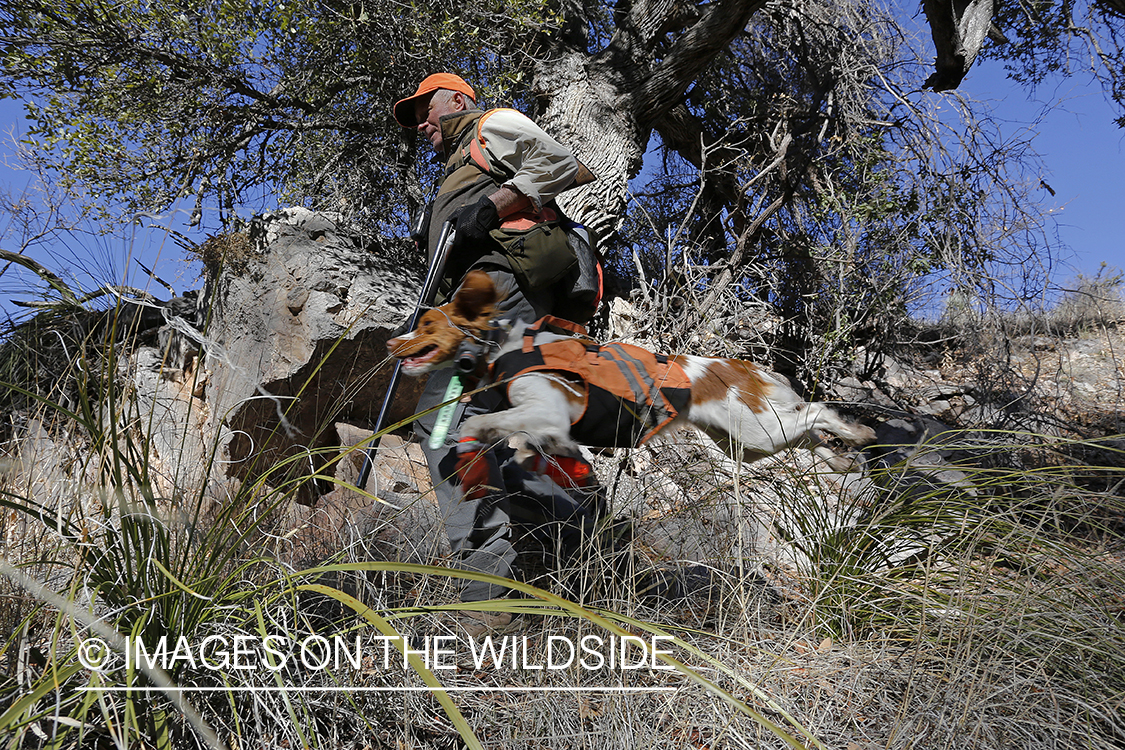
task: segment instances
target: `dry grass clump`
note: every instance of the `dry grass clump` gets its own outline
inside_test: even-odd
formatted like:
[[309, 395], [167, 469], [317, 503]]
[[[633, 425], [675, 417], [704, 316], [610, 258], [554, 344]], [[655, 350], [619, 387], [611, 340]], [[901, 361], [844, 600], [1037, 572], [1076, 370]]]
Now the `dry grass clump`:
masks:
[[[509, 648], [519, 647], [518, 661], [474, 660], [468, 641], [458, 637], [455, 656], [442, 669], [421, 650], [432, 636], [453, 633], [458, 572], [442, 557], [388, 561], [374, 556], [389, 540], [367, 538], [332, 518], [292, 512], [297, 487], [314, 477], [287, 478], [292, 465], [278, 465], [256, 482], [228, 483], [224, 495], [194, 484], [157, 496], [144, 418], [119, 429], [129, 391], [111, 377], [98, 389], [76, 389], [69, 405], [47, 389], [4, 447], [0, 628], [9, 635], [0, 647], [0, 733], [10, 747], [151, 747], [594, 748], [619, 747], [718, 748], [1117, 748], [1125, 741], [1125, 495], [1125, 454], [1112, 443], [1027, 431], [974, 429], [849, 475], [827, 473], [802, 451], [749, 465], [733, 464], [704, 440], [688, 439], [596, 460], [614, 513], [578, 560], [552, 560], [549, 543], [512, 598], [484, 605], [518, 615]], [[208, 638], [260, 638], [268, 633], [290, 641], [412, 636], [391, 649], [389, 667], [369, 648], [360, 663], [317, 669], [292, 661], [280, 669], [216, 670], [181, 660], [167, 670], [93, 671], [82, 664], [78, 645], [95, 634], [115, 650], [128, 636], [156, 649], [162, 636], [197, 644]], [[635, 671], [599, 665], [543, 669], [552, 644], [586, 637], [662, 639], [666, 655]], [[378, 500], [348, 487], [329, 465], [316, 477], [370, 506]], [[654, 575], [691, 589], [653, 597]], [[954, 457], [955, 466], [926, 463], [926, 454]], [[215, 689], [182, 695], [167, 687]], [[209, 479], [221, 479], [221, 466], [208, 466]]]
[[230, 232], [210, 236], [198, 246], [184, 246], [188, 253], [198, 259], [203, 265], [209, 277], [214, 278], [223, 270], [236, 275], [246, 272], [248, 260], [254, 252], [252, 243], [247, 232]]
[[1080, 274], [1065, 292], [1062, 300], [1048, 313], [1051, 330], [1063, 333], [1074, 333], [1104, 327], [1115, 327], [1125, 320], [1125, 299], [1122, 286], [1124, 279], [1120, 271], [1108, 267], [1103, 263], [1102, 267], [1093, 278]]
[[1028, 346], [1042, 349], [1054, 347], [1067, 337], [1080, 337], [1096, 332], [1116, 329], [1125, 319], [1125, 279], [1120, 272], [1104, 265], [1093, 278], [1081, 274], [1058, 291], [1062, 293], [1055, 298], [1040, 300], [1039, 305], [1027, 303], [1016, 309], [1000, 309], [986, 305], [980, 300], [956, 293], [949, 295], [940, 319], [923, 337], [938, 340], [969, 351], [1001, 350], [1006, 346]]
[[[453, 670], [429, 672], [450, 694], [460, 725], [432, 697], [424, 671], [366, 663], [358, 670], [213, 673], [187, 668], [172, 676], [177, 685], [264, 689], [290, 684], [310, 693], [238, 692], [201, 695], [193, 701], [206, 722], [227, 745], [285, 741], [313, 746], [449, 747], [474, 738], [485, 748], [577, 748], [616, 746], [759, 748], [793, 747], [755, 716], [782, 726], [804, 747], [1107, 748], [1121, 744], [1120, 703], [1125, 696], [1125, 568], [1122, 546], [1106, 523], [1125, 516], [1120, 495], [1084, 492], [1069, 482], [1071, 470], [1043, 465], [1034, 472], [970, 472], [973, 493], [937, 492], [897, 499], [885, 493], [839, 495], [835, 513], [814, 512], [812, 492], [788, 494], [784, 518], [802, 526], [800, 557], [767, 564], [760, 579], [739, 570], [732, 555], [708, 598], [660, 602], [640, 598], [616, 577], [612, 558], [582, 563], [606, 575], [585, 608], [569, 610], [553, 599], [530, 596], [495, 605], [522, 613], [515, 636], [525, 640], [524, 664], [543, 664], [550, 636], [573, 639], [610, 633], [595, 615], [641, 636], [652, 631], [676, 637], [667, 648], [692, 671], [548, 670], [460, 661]], [[124, 507], [86, 546], [91, 552], [52, 588], [60, 592], [93, 591], [92, 613], [107, 622], [162, 631], [177, 623], [192, 636], [274, 633], [372, 638], [385, 622], [408, 634], [441, 632], [440, 608], [456, 606], [454, 589], [437, 570], [402, 568], [395, 588], [357, 544], [324, 573], [297, 574], [237, 544], [243, 531], [218, 542], [202, 527], [175, 531], [141, 509]], [[125, 730], [103, 722], [102, 712], [83, 709], [75, 690], [94, 678], [69, 668], [78, 636], [67, 614], [24, 594], [5, 657], [23, 659], [20, 681], [3, 687], [6, 726], [31, 747], [39, 733], [64, 733], [62, 747], [115, 736], [149, 744], [166, 732], [169, 747], [205, 746], [205, 740], [165, 697], [104, 694], [98, 700], [112, 712], [160, 717]], [[12, 715], [11, 709], [52, 674], [42, 658], [66, 676], [61, 686]], [[668, 478], [698, 487], [706, 481], [701, 455]], [[777, 487], [795, 486], [815, 480], [799, 463], [776, 477]], [[240, 510], [217, 520], [212, 529], [250, 528], [253, 519]], [[175, 580], [147, 558], [166, 566], [185, 555], [214, 564], [176, 569]], [[907, 557], [887, 555], [887, 543], [905, 534], [916, 550]], [[761, 488], [764, 468], [740, 476], [744, 498]], [[82, 730], [49, 719], [58, 704], [89, 728]], [[737, 520], [728, 516], [711, 534], [730, 535]], [[625, 481], [609, 488], [619, 494], [645, 485]], [[661, 692], [608, 692], [605, 688], [660, 688]], [[125, 563], [131, 549], [140, 576], [131, 576]], [[540, 585], [562, 591], [562, 583], [545, 577]], [[47, 577], [39, 564], [26, 572]], [[398, 692], [361, 692], [381, 686]]]

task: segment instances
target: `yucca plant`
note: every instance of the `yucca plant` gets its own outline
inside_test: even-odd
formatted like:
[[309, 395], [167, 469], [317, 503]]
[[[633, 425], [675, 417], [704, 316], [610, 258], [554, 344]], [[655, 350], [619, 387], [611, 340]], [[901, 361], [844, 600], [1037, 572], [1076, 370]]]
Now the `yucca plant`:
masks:
[[[833, 515], [797, 492], [782, 525], [800, 554], [800, 577], [805, 589], [804, 624], [815, 632], [843, 642], [883, 642], [900, 653], [925, 653], [925, 673], [938, 668], [949, 680], [974, 682], [982, 692], [996, 695], [1006, 711], [1024, 712], [1029, 725], [1050, 726], [1049, 716], [1083, 720], [1082, 746], [1111, 748], [1125, 736], [1119, 710], [1125, 697], [1125, 575], [1119, 538], [1125, 505], [1117, 491], [1094, 492], [1075, 482], [1075, 477], [1103, 477], [1109, 486], [1119, 488], [1125, 477], [1121, 455], [1102, 465], [1081, 464], [1068, 458], [1087, 444], [1016, 433], [990, 433], [988, 449], [1012, 455], [1037, 455], [1038, 463], [1017, 468], [959, 463], [960, 481], [939, 483], [904, 461], [871, 472], [871, 486]], [[981, 449], [981, 433], [965, 433], [962, 439], [944, 442], [940, 449]], [[1045, 730], [1057, 747], [1074, 746], [1059, 734]], [[1024, 693], [1012, 688], [1024, 683]]]

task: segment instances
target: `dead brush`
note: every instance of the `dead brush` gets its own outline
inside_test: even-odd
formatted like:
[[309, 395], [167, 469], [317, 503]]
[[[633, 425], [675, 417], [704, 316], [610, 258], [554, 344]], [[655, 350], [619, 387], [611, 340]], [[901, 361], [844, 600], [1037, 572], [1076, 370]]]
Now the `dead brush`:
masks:
[[214, 278], [223, 270], [236, 274], [243, 273], [247, 268], [247, 260], [254, 250], [248, 234], [244, 232], [229, 232], [210, 236], [200, 245], [184, 245], [185, 249], [199, 260], [210, 277]]
[[772, 347], [782, 322], [767, 303], [745, 298], [737, 285], [728, 285], [720, 289], [709, 289], [706, 281], [713, 269], [692, 263], [688, 254], [684, 253], [679, 264], [667, 274], [662, 283], [654, 285], [648, 283], [639, 256], [634, 259], [640, 282], [627, 299], [615, 299], [608, 306], [604, 335], [606, 339], [636, 342], [660, 351], [693, 353], [698, 355], [755, 359], [772, 367]]
[[1062, 300], [1049, 311], [1050, 330], [1062, 333], [1080, 333], [1084, 331], [1118, 327], [1125, 319], [1125, 299], [1122, 292], [1123, 277], [1120, 271], [1109, 267], [1104, 262], [1093, 278], [1080, 274], [1064, 291]]

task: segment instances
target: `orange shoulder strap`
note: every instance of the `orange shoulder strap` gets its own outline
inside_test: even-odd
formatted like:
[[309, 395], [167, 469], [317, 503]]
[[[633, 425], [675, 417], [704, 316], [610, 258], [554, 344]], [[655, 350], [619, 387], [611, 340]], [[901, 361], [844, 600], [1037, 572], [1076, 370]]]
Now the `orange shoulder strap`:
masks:
[[548, 315], [538, 320], [524, 331], [524, 338], [522, 350], [526, 353], [531, 351], [534, 347], [534, 336], [549, 327], [559, 329], [575, 335], [586, 337], [588, 334], [586, 328], [580, 324], [559, 317]]
[[469, 147], [470, 157], [476, 166], [483, 172], [490, 175], [493, 173], [484, 151], [488, 146], [482, 134], [482, 127], [485, 121], [494, 114], [504, 108], [489, 110], [476, 120], [476, 137], [470, 142]]

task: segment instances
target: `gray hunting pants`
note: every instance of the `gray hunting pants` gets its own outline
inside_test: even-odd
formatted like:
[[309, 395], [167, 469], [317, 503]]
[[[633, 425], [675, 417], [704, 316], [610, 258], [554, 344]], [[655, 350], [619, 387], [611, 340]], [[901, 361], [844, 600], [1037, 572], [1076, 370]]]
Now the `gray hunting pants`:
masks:
[[[457, 461], [456, 442], [461, 424], [469, 417], [487, 411], [475, 403], [457, 405], [449, 432], [442, 446], [430, 450], [428, 443], [438, 412], [419, 418], [415, 423], [415, 432], [421, 441], [453, 553], [461, 568], [511, 578], [516, 554], [514, 546], [516, 527], [558, 544], [558, 553], [564, 556], [576, 553], [584, 534], [592, 533], [599, 511], [589, 492], [576, 492], [572, 495], [542, 475], [527, 472], [515, 463], [512, 450], [505, 445], [493, 446], [483, 457], [502, 478], [502, 490], [473, 501], [465, 499], [453, 473]], [[488, 271], [504, 300], [498, 307], [497, 318], [533, 322], [551, 311], [551, 300], [537, 299], [535, 303], [524, 298], [510, 272], [497, 269]], [[421, 412], [443, 402], [453, 369], [442, 369], [431, 374], [417, 408]], [[462, 601], [479, 601], [504, 596], [508, 588], [483, 582], [467, 581], [462, 588]]]

